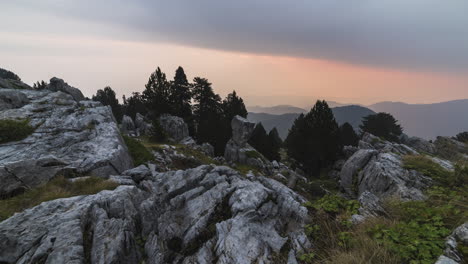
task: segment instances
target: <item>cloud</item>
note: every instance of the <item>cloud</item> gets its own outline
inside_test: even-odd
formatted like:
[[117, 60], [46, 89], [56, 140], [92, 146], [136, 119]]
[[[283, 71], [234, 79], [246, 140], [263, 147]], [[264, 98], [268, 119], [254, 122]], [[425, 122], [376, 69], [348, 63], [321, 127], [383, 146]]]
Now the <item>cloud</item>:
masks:
[[[292, 1], [266, 0], [223, 1], [215, 0], [184, 0], [164, 1], [142, 0], [127, 1], [121, 0], [82, 0], [78, 1], [62, 0], [18, 0], [0, 4], [0, 8], [4, 5], [69, 20], [91, 22], [120, 30], [112, 32], [113, 37], [142, 41], [161, 41], [215, 49], [336, 60], [350, 63], [386, 67], [432, 70], [455, 71], [467, 71], [468, 65], [468, 1], [464, 0], [383, 0], [379, 1], [371, 0], [296, 0]], [[87, 31], [83, 27], [80, 32]]]

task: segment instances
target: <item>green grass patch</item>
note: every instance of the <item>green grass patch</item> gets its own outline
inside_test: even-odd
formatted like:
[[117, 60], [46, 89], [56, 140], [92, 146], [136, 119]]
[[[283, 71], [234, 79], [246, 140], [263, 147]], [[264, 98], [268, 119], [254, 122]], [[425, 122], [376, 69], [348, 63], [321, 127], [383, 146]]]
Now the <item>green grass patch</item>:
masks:
[[256, 159], [259, 158], [263, 160], [264, 160], [263, 156], [258, 152], [254, 150], [252, 150], [245, 152], [247, 157], [248, 158], [252, 158]]
[[139, 141], [138, 140], [128, 136], [124, 135], [123, 137], [126, 144], [129, 150], [129, 152], [134, 162], [134, 165], [137, 166], [141, 165], [145, 163], [154, 159], [154, 158], [151, 152]]
[[403, 158], [403, 168], [411, 170], [415, 170], [423, 174], [432, 178], [438, 185], [443, 186], [460, 186], [468, 182], [468, 167], [466, 162], [460, 162], [455, 165], [455, 171], [448, 171], [428, 157], [421, 155], [408, 155]]
[[27, 191], [17, 196], [8, 199], [0, 200], [0, 221], [2, 221], [16, 213], [35, 206], [43, 202], [61, 198], [83, 195], [88, 195], [97, 193], [103, 190], [114, 190], [119, 185], [116, 183], [102, 178], [92, 177], [72, 182], [63, 177], [57, 177], [46, 184], [36, 188]]
[[258, 174], [260, 173], [258, 169], [256, 167], [245, 164], [237, 164], [232, 168], [238, 171], [240, 173], [244, 175], [248, 174], [250, 171], [254, 174]]
[[34, 132], [35, 128], [29, 125], [29, 120], [0, 120], [0, 144], [8, 142], [22, 140], [30, 135]]

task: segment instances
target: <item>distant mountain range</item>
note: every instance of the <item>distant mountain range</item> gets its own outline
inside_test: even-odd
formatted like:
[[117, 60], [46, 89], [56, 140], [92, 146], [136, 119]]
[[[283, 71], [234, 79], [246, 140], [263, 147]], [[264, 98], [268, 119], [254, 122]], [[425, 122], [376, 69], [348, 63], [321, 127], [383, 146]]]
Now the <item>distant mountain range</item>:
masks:
[[[252, 121], [257, 123], [261, 122], [264, 127], [268, 131], [275, 127], [276, 127], [278, 131], [281, 138], [285, 139], [294, 121], [299, 115], [301, 113], [306, 111], [301, 112], [281, 114], [259, 113], [249, 112], [248, 119]], [[346, 106], [331, 108], [339, 125], [348, 122], [357, 130], [358, 130], [361, 123], [362, 117], [376, 113], [371, 110], [367, 108], [355, 105], [349, 105], [351, 106]]]
[[386, 112], [391, 114], [398, 120], [403, 127], [406, 134], [413, 136], [422, 137], [428, 139], [433, 139], [439, 136], [453, 136], [460, 132], [468, 131], [468, 99], [459, 100], [430, 104], [409, 104], [398, 102], [387, 102], [377, 103], [368, 107], [376, 112]]
[[[278, 115], [296, 113], [305, 113], [309, 111], [314, 106], [307, 107], [306, 109], [290, 105], [277, 105], [275, 106], [266, 107], [264, 106], [248, 106], [247, 108], [249, 112], [256, 113], [265, 113], [267, 114]], [[329, 107], [338, 107], [350, 105], [352, 104], [345, 104], [333, 101], [327, 101]]]
[[[434, 139], [438, 136], [452, 136], [464, 131], [468, 131], [468, 99], [429, 104], [410, 104], [398, 102], [382, 102], [365, 107], [356, 105], [350, 105], [335, 107], [343, 104], [333, 102], [329, 102], [335, 115], [336, 120], [340, 125], [348, 121], [357, 131], [363, 117], [378, 112], [386, 112], [391, 114], [398, 120], [404, 129], [405, 133], [411, 136], [416, 136], [428, 139]], [[305, 109], [289, 105], [280, 105], [271, 107], [249, 107], [249, 119], [255, 122], [261, 122], [267, 131], [276, 126], [280, 135], [284, 139], [287, 135], [289, 129], [298, 115], [310, 111]]]

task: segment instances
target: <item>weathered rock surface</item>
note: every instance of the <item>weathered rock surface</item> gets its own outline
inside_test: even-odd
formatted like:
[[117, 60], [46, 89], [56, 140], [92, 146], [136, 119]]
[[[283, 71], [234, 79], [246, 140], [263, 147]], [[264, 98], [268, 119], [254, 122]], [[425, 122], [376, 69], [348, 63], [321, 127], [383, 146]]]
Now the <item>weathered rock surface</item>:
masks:
[[1, 89], [0, 92], [0, 110], [2, 110], [14, 108], [19, 108], [29, 103], [28, 97], [18, 90], [12, 90], [8, 89], [8, 90]]
[[75, 197], [50, 201], [15, 215], [0, 223], [0, 263], [139, 263], [143, 260], [148, 263], [273, 263], [273, 255], [284, 251], [292, 264], [296, 262], [295, 256], [311, 246], [303, 229], [308, 218], [307, 209], [302, 206], [304, 199], [279, 182], [265, 177], [250, 179], [227, 167], [205, 165], [194, 169], [161, 173], [150, 173], [143, 167], [127, 173], [134, 179], [138, 178], [139, 184], [122, 186], [113, 191], [104, 191], [94, 195]]
[[122, 119], [120, 127], [123, 134], [132, 136], [136, 136], [135, 125], [131, 117], [126, 115], [125, 114], [122, 118]]
[[166, 114], [159, 116], [159, 121], [161, 126], [167, 134], [173, 141], [178, 142], [179, 142], [188, 137], [189, 137], [189, 133], [188, 126], [184, 121], [182, 118]]
[[59, 91], [63, 92], [72, 96], [74, 100], [78, 102], [84, 100], [85, 100], [85, 98], [79, 89], [76, 88], [69, 85], [61, 79], [54, 77], [50, 80], [50, 82], [45, 89], [56, 92]]
[[[405, 200], [419, 200], [425, 198], [423, 191], [432, 183], [431, 179], [414, 170], [408, 170], [403, 167], [402, 159], [404, 155], [420, 154], [406, 145], [385, 141], [370, 134], [365, 134], [359, 145], [359, 150], [354, 153], [346, 162], [343, 166], [340, 173], [340, 185], [348, 196], [354, 198], [359, 198], [365, 201], [370, 200], [365, 197], [360, 197], [364, 194], [368, 197], [371, 195], [380, 198], [395, 196]], [[439, 160], [438, 162], [446, 167], [450, 167], [450, 162]]]
[[468, 222], [466, 222], [454, 230], [452, 234], [447, 238], [446, 243], [446, 248], [444, 252], [444, 255], [440, 256], [436, 264], [458, 264], [465, 263], [466, 259], [464, 259], [461, 253], [457, 250], [460, 243], [464, 247], [468, 246]]
[[[0, 119], [28, 119], [31, 126], [36, 128], [33, 134], [20, 141], [4, 143], [0, 145], [0, 196], [6, 196], [47, 181], [58, 173], [69, 173], [86, 174], [98, 176], [107, 176], [111, 174], [118, 174], [132, 167], [132, 162], [118, 129], [110, 108], [97, 102], [87, 101], [77, 102], [71, 95], [61, 91], [55, 92], [45, 89], [40, 91], [23, 89], [22, 90], [2, 89], [1, 92], [19, 92], [27, 104], [12, 106], [7, 109], [0, 110]], [[63, 81], [57, 81], [60, 89], [68, 87], [63, 85]], [[63, 90], [75, 93], [74, 88], [70, 90], [68, 88]]]
[[250, 138], [255, 127], [255, 123], [251, 122], [246, 119], [239, 116], [235, 116], [231, 122], [232, 134], [232, 138], [227, 142], [225, 150], [224, 158], [230, 162], [247, 163], [248, 157], [247, 153], [251, 151], [256, 151], [247, 142]]

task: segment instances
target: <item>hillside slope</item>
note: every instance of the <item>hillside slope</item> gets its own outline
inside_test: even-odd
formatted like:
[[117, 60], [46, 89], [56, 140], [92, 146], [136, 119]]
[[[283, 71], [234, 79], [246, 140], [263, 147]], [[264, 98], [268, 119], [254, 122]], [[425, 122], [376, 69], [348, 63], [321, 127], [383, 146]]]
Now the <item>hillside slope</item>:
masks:
[[405, 132], [409, 135], [421, 137], [428, 139], [433, 139], [438, 136], [453, 136], [462, 131], [468, 131], [468, 115], [466, 114], [468, 111], [468, 99], [431, 104], [409, 104], [398, 102], [385, 102], [379, 103], [369, 106], [369, 108], [377, 112], [387, 112], [395, 116], [396, 118], [404, 128]]

